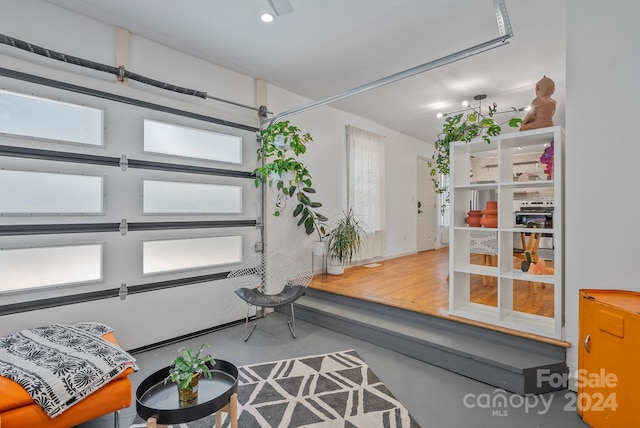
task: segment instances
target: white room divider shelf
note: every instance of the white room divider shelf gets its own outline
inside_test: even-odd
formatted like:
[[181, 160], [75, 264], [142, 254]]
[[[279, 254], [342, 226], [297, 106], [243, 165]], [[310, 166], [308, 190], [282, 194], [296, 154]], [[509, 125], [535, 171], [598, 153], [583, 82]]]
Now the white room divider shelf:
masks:
[[[481, 139], [453, 143], [450, 148], [451, 184], [451, 202], [449, 310], [450, 314], [521, 331], [563, 340], [562, 324], [564, 287], [563, 280], [563, 193], [562, 176], [563, 130], [558, 126], [547, 128], [508, 133], [492, 138], [490, 145]], [[552, 274], [534, 275], [522, 272], [514, 253], [520, 253], [521, 231], [529, 233], [532, 229], [515, 223], [515, 213], [523, 202], [536, 200], [553, 206], [553, 225], [537, 224], [536, 231], [542, 232], [546, 243], [554, 244], [539, 256], [554, 270]], [[469, 227], [465, 222], [469, 208], [480, 209], [485, 207], [471, 207], [478, 191], [494, 192], [498, 203], [498, 224], [496, 228]], [[553, 141], [553, 177], [542, 177], [521, 172], [535, 162], [521, 162], [522, 156], [540, 156]], [[539, 293], [553, 294], [553, 315], [529, 313], [514, 303], [517, 299], [537, 299], [543, 295]], [[489, 245], [479, 249], [475, 239], [479, 232], [489, 233]], [[482, 181], [474, 181], [474, 168], [477, 172], [478, 164], [482, 165]], [[486, 299], [493, 293], [497, 294], [497, 300]]]

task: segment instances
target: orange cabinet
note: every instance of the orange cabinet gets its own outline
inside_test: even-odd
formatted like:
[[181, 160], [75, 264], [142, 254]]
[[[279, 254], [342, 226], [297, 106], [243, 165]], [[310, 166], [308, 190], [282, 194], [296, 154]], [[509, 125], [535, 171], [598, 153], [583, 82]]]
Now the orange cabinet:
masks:
[[585, 422], [595, 428], [628, 427], [640, 427], [640, 293], [631, 291], [613, 290], [580, 290], [579, 315], [579, 366], [576, 378], [578, 388], [577, 403], [578, 412]]

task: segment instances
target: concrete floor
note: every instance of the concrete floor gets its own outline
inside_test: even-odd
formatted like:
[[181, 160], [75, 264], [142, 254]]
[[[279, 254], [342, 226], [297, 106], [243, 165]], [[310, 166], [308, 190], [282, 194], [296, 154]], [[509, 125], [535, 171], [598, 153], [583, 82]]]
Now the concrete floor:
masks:
[[[506, 407], [492, 407], [493, 398], [503, 393], [490, 386], [422, 362], [387, 349], [302, 321], [297, 321], [297, 339], [291, 339], [284, 314], [272, 313], [265, 319], [260, 319], [258, 327], [248, 342], [244, 342], [244, 325], [231, 327], [217, 332], [135, 355], [140, 371], [130, 376], [133, 384], [132, 406], [121, 411], [120, 428], [128, 428], [136, 415], [135, 404], [135, 391], [139, 383], [148, 375], [170, 363], [181, 346], [198, 347], [205, 342], [211, 345], [211, 354], [216, 358], [229, 361], [238, 366], [262, 362], [354, 349], [364, 360], [406, 408], [423, 428], [500, 428], [536, 427], [553, 428], [586, 427], [575, 411], [575, 393], [567, 391], [539, 396], [524, 397], [507, 393]], [[79, 426], [83, 428], [113, 428], [113, 416], [109, 415]]]

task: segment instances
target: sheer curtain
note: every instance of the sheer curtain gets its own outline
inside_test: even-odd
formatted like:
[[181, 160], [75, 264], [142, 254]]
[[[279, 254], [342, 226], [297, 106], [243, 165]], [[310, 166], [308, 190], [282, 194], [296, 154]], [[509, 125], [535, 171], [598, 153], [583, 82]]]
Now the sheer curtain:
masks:
[[347, 125], [347, 170], [348, 185], [347, 202], [348, 208], [352, 208], [357, 218], [365, 224], [367, 233], [366, 243], [357, 256], [357, 260], [365, 260], [384, 255], [386, 247], [385, 200], [385, 153], [384, 136]]

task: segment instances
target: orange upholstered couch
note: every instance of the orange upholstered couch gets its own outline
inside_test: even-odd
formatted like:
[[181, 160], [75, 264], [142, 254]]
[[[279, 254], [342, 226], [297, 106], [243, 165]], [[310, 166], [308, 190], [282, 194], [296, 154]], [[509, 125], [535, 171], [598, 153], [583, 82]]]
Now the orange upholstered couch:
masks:
[[[91, 420], [104, 415], [130, 406], [132, 398], [132, 388], [128, 375], [134, 371], [130, 367], [121, 375], [54, 418], [50, 418], [44, 410], [32, 400], [29, 394], [17, 383], [0, 375], [0, 428], [68, 428]], [[102, 336], [106, 339], [117, 345], [115, 337], [112, 332]]]

